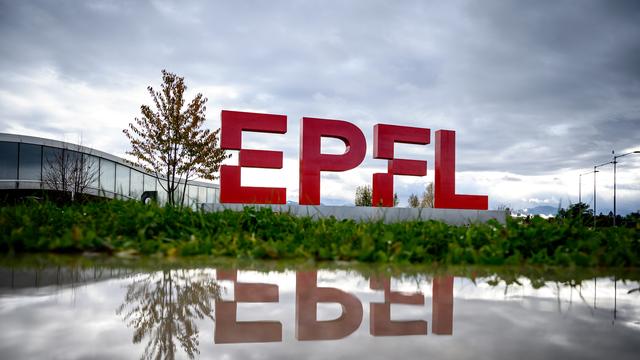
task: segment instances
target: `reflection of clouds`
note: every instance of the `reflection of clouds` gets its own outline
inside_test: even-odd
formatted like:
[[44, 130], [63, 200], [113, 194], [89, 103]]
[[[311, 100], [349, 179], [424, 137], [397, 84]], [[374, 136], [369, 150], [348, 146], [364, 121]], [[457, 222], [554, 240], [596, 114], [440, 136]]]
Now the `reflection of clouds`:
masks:
[[[603, 304], [613, 304], [614, 292], [614, 282], [612, 278], [597, 278], [595, 285], [593, 280], [583, 281], [580, 285], [574, 287], [564, 284], [547, 281], [543, 287], [536, 289], [532, 287], [529, 279], [520, 276], [517, 281], [522, 285], [514, 284], [506, 285], [504, 281], [500, 281], [496, 286], [489, 283], [493, 278], [477, 278], [474, 284], [470, 279], [462, 278], [456, 278], [454, 291], [456, 298], [473, 299], [498, 300], [518, 300], [522, 298], [529, 297], [553, 299], [559, 299], [563, 301], [574, 301], [580, 299], [580, 292], [584, 298], [592, 299], [595, 291], [596, 297], [602, 299]], [[634, 288], [638, 287], [638, 282], [629, 281], [625, 282], [617, 280], [617, 288], [618, 300], [623, 302], [630, 297], [626, 296], [628, 291]]]
[[0, 298], [0, 319], [0, 354], [7, 359], [31, 359], [47, 357], [53, 359], [104, 358], [128, 358], [138, 353], [137, 346], [131, 344], [129, 331], [124, 331], [121, 321], [112, 313], [124, 295], [123, 285], [128, 280], [112, 280], [107, 282], [96, 283], [77, 289], [65, 289], [41, 299], [36, 306], [29, 302], [27, 296], [22, 304], [10, 309], [4, 308], [5, 298]]
[[[408, 1], [399, 6], [386, 2], [357, 1], [324, 3], [302, 2], [292, 6], [286, 2], [189, 2], [175, 7], [169, 17], [165, 2], [91, 2], [3, 1], [0, 44], [5, 49], [1, 61], [4, 82], [0, 85], [1, 131], [60, 138], [68, 132], [84, 134], [86, 143], [111, 153], [121, 154], [127, 147], [124, 137], [105, 137], [105, 130], [116, 135], [138, 112], [139, 105], [149, 101], [144, 88], [151, 82], [157, 85], [160, 68], [174, 69], [185, 76], [192, 92], [201, 92], [210, 99], [207, 126], [218, 128], [220, 108], [288, 114], [290, 131], [284, 136], [266, 136], [254, 142], [285, 152], [284, 170], [277, 172], [290, 190], [288, 200], [297, 200], [298, 121], [303, 115], [350, 120], [362, 128], [371, 145], [371, 127], [376, 122], [458, 129], [460, 136], [459, 171], [494, 170], [509, 175], [557, 174], [601, 161], [611, 148], [631, 148], [638, 143], [638, 38], [637, 2], [603, 1], [576, 7], [574, 2], [536, 2], [534, 7], [516, 2], [442, 2]], [[361, 169], [323, 183], [323, 202], [351, 203], [354, 188], [367, 180], [381, 162], [368, 158]], [[533, 195], [544, 198], [566, 197], [565, 191], [542, 186], [535, 178], [524, 178]], [[506, 203], [518, 202], [521, 192], [496, 185], [489, 194]], [[463, 193], [476, 186], [473, 180], [463, 177], [457, 180]], [[425, 185], [400, 187], [402, 200]], [[432, 145], [419, 150], [431, 162]], [[279, 181], [275, 177], [258, 176], [255, 181]], [[637, 205], [640, 199], [635, 195], [631, 205]], [[405, 184], [405, 177], [398, 177], [399, 185]]]
[[[612, 326], [613, 283], [610, 279], [598, 278], [598, 308], [593, 312], [589, 309], [592, 288], [587, 281], [581, 286], [588, 304], [582, 302], [574, 288], [572, 297], [568, 287], [561, 284], [559, 292], [562, 312], [558, 312], [557, 290], [552, 282], [540, 289], [532, 289], [528, 280], [519, 278], [522, 286], [510, 285], [506, 298], [504, 281], [494, 288], [488, 284], [489, 277], [476, 279], [477, 286], [466, 278], [456, 278], [454, 284], [454, 336], [440, 336], [432, 334], [432, 275], [425, 275], [391, 278], [391, 289], [395, 291], [422, 291], [426, 297], [424, 306], [391, 305], [391, 317], [395, 320], [425, 319], [429, 324], [429, 336], [374, 337], [369, 334], [370, 303], [383, 301], [383, 292], [370, 290], [366, 277], [354, 272], [321, 270], [317, 286], [329, 286], [350, 292], [363, 303], [363, 318], [359, 328], [351, 335], [341, 340], [321, 342], [302, 342], [295, 339], [295, 271], [265, 273], [238, 271], [238, 281], [275, 284], [279, 285], [279, 303], [239, 303], [237, 316], [238, 321], [273, 320], [282, 322], [282, 343], [213, 344], [215, 322], [207, 318], [193, 321], [200, 331], [200, 357], [204, 359], [326, 359], [328, 355], [346, 359], [430, 358], [445, 359], [474, 358], [508, 359], [519, 358], [545, 359], [552, 358], [598, 359], [612, 357], [619, 359], [634, 359], [640, 349], [638, 338], [640, 328], [629, 324], [640, 319], [640, 295], [625, 293], [638, 285], [634, 282], [617, 283], [618, 321]], [[138, 358], [144, 350], [144, 344], [131, 344], [131, 331], [114, 312], [125, 297], [127, 286], [143, 277], [138, 276], [128, 279], [117, 279], [73, 289], [64, 289], [51, 295], [35, 297], [20, 294], [0, 297], [0, 357], [13, 358], [62, 358], [66, 359], [89, 358]], [[335, 318], [335, 309], [318, 307], [319, 319]]]

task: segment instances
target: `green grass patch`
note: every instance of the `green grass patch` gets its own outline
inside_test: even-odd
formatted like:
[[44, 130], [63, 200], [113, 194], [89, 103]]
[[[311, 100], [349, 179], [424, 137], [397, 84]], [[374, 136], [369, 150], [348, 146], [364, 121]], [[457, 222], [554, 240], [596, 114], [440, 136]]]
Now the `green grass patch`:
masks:
[[208, 255], [241, 259], [273, 259], [331, 261], [355, 261], [373, 263], [515, 265], [523, 264], [589, 267], [638, 267], [640, 263], [640, 231], [636, 228], [607, 228], [592, 230], [577, 219], [557, 219], [551, 222], [541, 218], [534, 218], [527, 222], [508, 218], [506, 226], [494, 221], [466, 226], [454, 226], [434, 221], [415, 221], [387, 224], [380, 222], [356, 222], [348, 220], [298, 218], [285, 214], [274, 213], [269, 209], [246, 208], [243, 212], [228, 211], [211, 213], [151, 205], [130, 201], [110, 201], [60, 206], [47, 202], [5, 206], [0, 209], [0, 251], [7, 253], [52, 252], [94, 252], [173, 256]]

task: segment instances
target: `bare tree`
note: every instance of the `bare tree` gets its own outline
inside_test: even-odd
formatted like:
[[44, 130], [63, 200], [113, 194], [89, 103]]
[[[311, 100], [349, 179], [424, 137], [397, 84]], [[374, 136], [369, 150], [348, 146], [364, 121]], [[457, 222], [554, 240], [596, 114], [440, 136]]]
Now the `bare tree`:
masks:
[[408, 199], [408, 203], [409, 207], [414, 208], [418, 208], [420, 205], [420, 201], [417, 195], [413, 194], [411, 194]]
[[[498, 205], [497, 210], [502, 211], [504, 211], [508, 214], [506, 215], [511, 215], [510, 205], [502, 203], [503, 204]], [[559, 210], [559, 212], [558, 215], [560, 212]]]
[[425, 192], [423, 192], [421, 200], [417, 195], [413, 194], [410, 195], [408, 201], [409, 206], [413, 208], [433, 208], [434, 200], [433, 183], [429, 183], [426, 188]]
[[72, 202], [76, 200], [79, 194], [86, 193], [87, 189], [98, 179], [98, 169], [96, 164], [85, 156], [80, 150], [82, 146], [78, 145], [76, 149], [65, 148], [61, 149], [53, 148], [51, 153], [45, 155], [45, 165], [43, 171], [43, 180], [45, 185], [48, 189], [58, 191], [64, 194], [69, 194]]
[[420, 207], [425, 208], [433, 208], [434, 206], [434, 196], [433, 183], [429, 183], [426, 188], [426, 191], [423, 193], [422, 198], [420, 202]]

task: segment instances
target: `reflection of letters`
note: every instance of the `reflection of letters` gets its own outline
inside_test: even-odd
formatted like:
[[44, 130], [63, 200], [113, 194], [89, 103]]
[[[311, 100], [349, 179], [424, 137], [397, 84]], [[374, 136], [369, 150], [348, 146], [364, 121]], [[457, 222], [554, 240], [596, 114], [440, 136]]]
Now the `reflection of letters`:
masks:
[[445, 335], [452, 335], [453, 323], [453, 276], [443, 276], [434, 278], [432, 288], [433, 286], [433, 302], [432, 325], [432, 331], [434, 334]]
[[277, 321], [248, 321], [238, 322], [236, 315], [238, 302], [279, 302], [278, 286], [273, 284], [253, 283], [237, 283], [237, 271], [229, 271], [217, 270], [217, 280], [233, 280], [235, 301], [216, 301], [215, 306], [215, 313], [216, 317], [214, 333], [214, 343], [221, 343], [267, 342], [277, 342], [282, 341], [282, 324]]
[[424, 295], [420, 292], [407, 294], [390, 290], [390, 278], [386, 277], [382, 278], [371, 277], [370, 282], [370, 288], [376, 290], [384, 290], [384, 303], [370, 303], [370, 332], [372, 336], [417, 335], [427, 335], [427, 322], [423, 320], [401, 321], [392, 321], [390, 318], [390, 312], [391, 304], [401, 304], [424, 305]]
[[[296, 338], [299, 340], [325, 340], [340, 339], [345, 337], [357, 330], [361, 323], [363, 314], [363, 310], [361, 302], [354, 296], [338, 289], [329, 287], [317, 287], [317, 271], [311, 271], [309, 272], [298, 272], [296, 275]], [[322, 321], [317, 321], [317, 303], [339, 303], [342, 307], [342, 313], [340, 317], [334, 320]]]

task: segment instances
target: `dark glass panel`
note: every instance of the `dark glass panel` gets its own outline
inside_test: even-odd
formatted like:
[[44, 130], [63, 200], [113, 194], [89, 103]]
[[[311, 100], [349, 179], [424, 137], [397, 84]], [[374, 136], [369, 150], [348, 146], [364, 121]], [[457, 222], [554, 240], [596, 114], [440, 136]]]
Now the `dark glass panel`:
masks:
[[18, 143], [8, 142], [0, 142], [0, 180], [17, 179], [18, 173], [17, 171], [18, 167]]
[[41, 180], [42, 161], [42, 147], [39, 145], [20, 143], [19, 162], [19, 178], [22, 180]]
[[63, 153], [62, 149], [45, 146], [43, 148], [43, 159], [42, 163], [43, 173], [42, 175], [45, 188], [56, 190], [63, 190], [64, 187], [63, 182], [63, 174], [65, 173]]
[[87, 188], [98, 189], [99, 185], [99, 159], [95, 156], [84, 154], [84, 168], [86, 179]]

